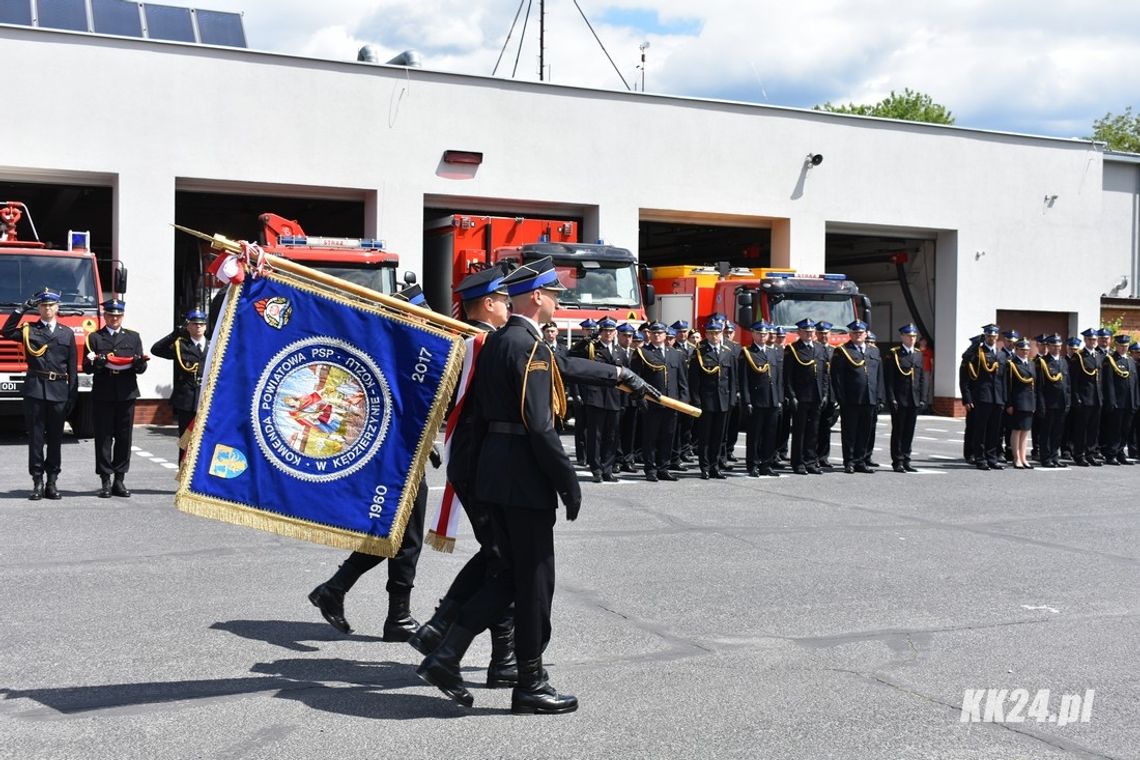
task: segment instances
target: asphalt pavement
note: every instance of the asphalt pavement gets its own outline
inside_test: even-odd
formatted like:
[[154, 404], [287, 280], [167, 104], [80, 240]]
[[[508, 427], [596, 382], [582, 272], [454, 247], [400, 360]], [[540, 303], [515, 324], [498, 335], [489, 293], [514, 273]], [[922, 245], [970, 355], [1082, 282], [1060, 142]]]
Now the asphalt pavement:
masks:
[[[481, 687], [490, 646], [481, 636], [464, 661], [476, 706], [465, 710], [415, 678], [416, 651], [379, 640], [386, 606], [384, 565], [363, 578], [346, 600], [354, 634], [343, 637], [325, 623], [305, 595], [334, 571], [346, 553], [180, 513], [173, 506], [176, 441], [173, 428], [136, 428], [129, 498], [98, 499], [92, 442], [69, 437], [64, 445], [63, 500], [29, 502], [25, 439], [14, 432], [0, 437], [0, 581], [5, 592], [0, 623], [0, 758], [582, 758], [1140, 758], [1140, 509], [1137, 500], [1140, 466], [979, 473], [960, 461], [962, 421], [923, 416], [915, 442], [917, 474], [890, 473], [886, 424], [879, 425], [879, 473], [747, 479], [740, 464], [726, 481], [701, 481], [690, 470], [679, 483], [646, 483], [638, 474], [615, 484], [585, 483], [581, 518], [556, 525], [558, 580], [547, 664], [555, 686], [580, 698], [580, 711], [566, 716], [513, 716], [509, 691]], [[454, 555], [424, 548], [413, 598], [414, 614], [424, 620], [474, 547], [465, 523]], [[428, 471], [433, 502], [441, 492], [441, 473]]]

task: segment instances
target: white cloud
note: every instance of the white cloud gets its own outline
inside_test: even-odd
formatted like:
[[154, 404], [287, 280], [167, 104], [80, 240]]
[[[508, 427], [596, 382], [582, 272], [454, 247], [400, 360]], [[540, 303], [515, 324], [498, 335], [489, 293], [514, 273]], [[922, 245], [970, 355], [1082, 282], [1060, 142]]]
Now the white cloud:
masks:
[[[726, 98], [807, 107], [824, 102], [871, 102], [907, 87], [927, 93], [954, 112], [960, 125], [1064, 135], [1087, 135], [1093, 119], [1135, 104], [1140, 88], [1140, 5], [1094, 0], [960, 0], [956, 2], [902, 4], [894, 0], [812, 0], [742, 3], [738, 0], [578, 0], [628, 83], [640, 82], [638, 45], [648, 40], [646, 83], [650, 92]], [[360, 45], [374, 43], [389, 57], [409, 48], [420, 50], [427, 68], [489, 76], [518, 6], [517, 0], [489, 0], [475, 5], [463, 0], [328, 0], [320, 4], [301, 0], [205, 0], [204, 8], [245, 12], [245, 29], [251, 47], [321, 57], [354, 59]], [[570, 0], [547, 0], [546, 49], [547, 78], [557, 83], [623, 90], [623, 85]], [[516, 76], [537, 80], [537, 5], [534, 1]], [[653, 18], [665, 25], [652, 30], [600, 23], [602, 18]], [[521, 18], [499, 68], [499, 76], [511, 76], [522, 24]], [[692, 29], [691, 33], [669, 33], [670, 28]]]

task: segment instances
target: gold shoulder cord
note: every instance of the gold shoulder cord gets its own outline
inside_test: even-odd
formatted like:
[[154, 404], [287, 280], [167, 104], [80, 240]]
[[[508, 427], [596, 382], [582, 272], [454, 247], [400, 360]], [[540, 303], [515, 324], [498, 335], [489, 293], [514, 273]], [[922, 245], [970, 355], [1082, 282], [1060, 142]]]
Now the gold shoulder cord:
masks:
[[859, 361], [854, 360], [846, 350], [845, 346], [841, 345], [837, 347], [839, 351], [841, 351], [848, 362], [855, 367], [859, 368], [864, 366], [866, 362], [866, 359]]
[[1038, 360], [1044, 375], [1050, 382], [1055, 384], [1061, 382], [1063, 378], [1061, 371], [1055, 374], [1051, 373], [1048, 367], [1048, 364], [1045, 358], [1039, 356]]
[[771, 366], [770, 364], [765, 364], [762, 368], [757, 365], [752, 357], [752, 352], [745, 348], [744, 354], [748, 363], [753, 371], [758, 374], [768, 373]]
[[896, 365], [901, 376], [906, 377], [912, 377], [914, 374], [914, 369], [913, 367], [908, 370], [903, 370], [899, 358], [900, 349], [896, 346], [892, 351]]
[[802, 366], [811, 366], [814, 373], [818, 374], [818, 366], [814, 359], [804, 362], [799, 356], [795, 348], [795, 343], [790, 343], [788, 347], [796, 361]]
[[1022, 383], [1028, 385], [1032, 385], [1035, 383], [1035, 379], [1032, 375], [1027, 378], [1021, 375], [1021, 374], [1017, 367], [1017, 362], [1010, 361], [1009, 366], [1011, 370], [1011, 377], [1015, 377]]
[[706, 368], [701, 357], [701, 352], [698, 346], [694, 354], [700, 368], [702, 372], [709, 375], [718, 374], [721, 368], [720, 368], [719, 364], [715, 367], [711, 369]]
[[1083, 361], [1084, 353], [1083, 349], [1076, 353], [1079, 365], [1083, 373], [1087, 376], [1092, 377], [1096, 377], [1100, 369], [1095, 367], [1090, 372], [1085, 366]]
[[992, 365], [986, 361], [984, 349], [980, 345], [978, 348], [978, 362], [981, 369], [990, 374], [992, 374], [996, 372], [1000, 365], [1000, 361], [996, 358], [996, 352], [995, 355], [995, 360]]
[[588, 357], [591, 361], [595, 360], [595, 342], [591, 340], [588, 344]]
[[668, 380], [668, 369], [667, 364], [655, 364], [649, 361], [645, 356], [640, 346], [637, 350], [637, 354], [645, 365], [647, 367], [655, 372], [660, 371], [664, 373], [664, 381], [667, 386]]
[[1121, 370], [1116, 363], [1111, 352], [1110, 351], [1107, 355], [1109, 362], [1117, 376], [1123, 378], [1129, 378], [1131, 373], [1127, 370]]
[[29, 338], [29, 331], [31, 323], [25, 323], [22, 328], [23, 341], [26, 353], [36, 358], [43, 356], [46, 352], [50, 344], [46, 343], [38, 349], [32, 349]]
[[199, 367], [198, 361], [188, 367], [183, 361], [180, 346], [181, 339], [177, 338], [174, 343], [174, 349], [176, 356], [176, 360], [180, 368], [185, 372], [189, 374], [196, 374]]
[[564, 384], [553, 349], [544, 343], [540, 341], [538, 343], [546, 347], [549, 354], [551, 373], [552, 398], [551, 403], [553, 415], [555, 419], [564, 419], [568, 411], [568, 404]]

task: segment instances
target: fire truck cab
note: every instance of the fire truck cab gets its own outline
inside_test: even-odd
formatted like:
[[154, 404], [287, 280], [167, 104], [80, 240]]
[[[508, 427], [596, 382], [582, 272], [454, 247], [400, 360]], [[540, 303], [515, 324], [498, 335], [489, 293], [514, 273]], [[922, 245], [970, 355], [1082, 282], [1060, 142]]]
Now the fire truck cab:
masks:
[[[49, 286], [61, 294], [58, 322], [74, 332], [78, 364], [82, 365], [86, 336], [104, 325], [100, 305], [103, 293], [96, 257], [90, 249], [90, 232], [69, 230], [66, 250], [50, 248], [40, 240], [27, 206], [18, 201], [0, 201], [0, 318], [6, 318], [33, 294]], [[22, 414], [22, 387], [28, 370], [23, 345], [18, 342], [0, 338], [0, 414], [7, 416]], [[79, 374], [80, 397], [69, 419], [74, 434], [80, 437], [91, 437], [94, 426], [91, 399], [91, 376]], [[126, 291], [127, 271], [117, 263], [112, 272], [112, 292], [119, 295]], [[31, 312], [21, 321], [33, 321], [37, 316]]]

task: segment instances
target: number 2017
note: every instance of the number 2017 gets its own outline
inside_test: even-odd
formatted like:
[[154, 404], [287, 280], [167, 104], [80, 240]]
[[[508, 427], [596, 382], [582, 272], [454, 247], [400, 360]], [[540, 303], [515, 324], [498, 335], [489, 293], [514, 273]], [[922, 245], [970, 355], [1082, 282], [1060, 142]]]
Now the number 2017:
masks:
[[424, 347], [420, 347], [418, 359], [411, 376], [412, 380], [421, 383], [425, 383], [425, 376], [428, 370], [428, 366], [427, 362], [432, 358], [432, 354]]

